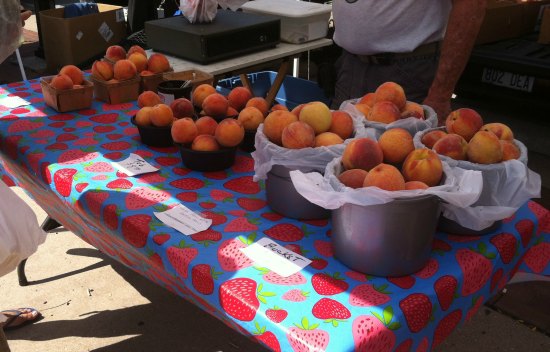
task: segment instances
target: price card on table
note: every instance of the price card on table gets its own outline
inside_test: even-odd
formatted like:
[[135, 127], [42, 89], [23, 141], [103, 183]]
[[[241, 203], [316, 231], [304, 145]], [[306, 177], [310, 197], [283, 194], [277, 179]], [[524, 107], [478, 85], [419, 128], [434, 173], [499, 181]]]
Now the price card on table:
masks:
[[212, 219], [207, 219], [199, 215], [188, 208], [181, 204], [179, 204], [173, 208], [163, 212], [154, 212], [155, 216], [165, 224], [179, 231], [185, 235], [191, 235], [208, 229], [212, 223]]
[[141, 174], [154, 172], [159, 170], [153, 166], [146, 161], [137, 154], [131, 153], [128, 158], [119, 162], [114, 162], [113, 164], [115, 167], [129, 176], [133, 176]]
[[283, 277], [288, 277], [298, 272], [311, 263], [311, 260], [296, 253], [282, 246], [268, 238], [265, 237], [245, 248], [240, 249], [245, 255], [258, 264], [269, 269]]
[[9, 96], [11, 97], [7, 97], [0, 99], [0, 105], [12, 109], [17, 107], [29, 105], [31, 104], [29, 101], [25, 100], [18, 96]]

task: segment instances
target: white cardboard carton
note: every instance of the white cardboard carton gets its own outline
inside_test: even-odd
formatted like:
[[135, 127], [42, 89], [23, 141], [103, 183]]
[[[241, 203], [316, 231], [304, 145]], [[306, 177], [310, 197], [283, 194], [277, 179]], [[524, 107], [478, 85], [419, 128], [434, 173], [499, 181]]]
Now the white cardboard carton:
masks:
[[274, 15], [281, 18], [281, 40], [286, 42], [298, 44], [322, 38], [326, 36], [328, 29], [328, 22], [331, 16], [332, 6], [328, 5], [304, 1], [290, 0], [257, 0], [248, 2], [241, 6], [243, 12]]

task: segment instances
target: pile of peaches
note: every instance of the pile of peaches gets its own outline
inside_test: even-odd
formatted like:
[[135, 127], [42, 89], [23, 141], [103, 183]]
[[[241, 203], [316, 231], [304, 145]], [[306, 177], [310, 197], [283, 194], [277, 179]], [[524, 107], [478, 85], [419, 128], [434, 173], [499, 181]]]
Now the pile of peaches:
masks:
[[148, 76], [162, 73], [170, 71], [170, 65], [168, 60], [165, 55], [156, 52], [148, 57], [146, 51], [138, 45], [131, 46], [127, 52], [123, 47], [116, 45], [111, 45], [106, 50], [104, 60], [96, 60], [92, 66], [92, 76], [98, 80], [114, 82], [132, 79], [138, 75], [143, 76]]
[[77, 66], [73, 65], [64, 65], [60, 70], [57, 75], [54, 76], [48, 84], [53, 88], [59, 90], [67, 90], [79, 88], [85, 83], [83, 72]]
[[352, 118], [347, 112], [338, 110], [331, 111], [325, 103], [317, 101], [307, 103], [298, 105], [291, 111], [282, 109], [276, 110], [272, 110], [265, 119], [264, 123], [263, 132], [271, 142], [283, 147], [291, 149], [300, 149], [310, 147], [317, 147], [334, 145], [342, 143], [353, 135], [354, 127]]
[[413, 138], [407, 130], [399, 128], [386, 130], [377, 141], [367, 138], [360, 138], [352, 140], [345, 148], [341, 159], [343, 170], [338, 177], [343, 184], [352, 188], [359, 188], [373, 186], [389, 191], [420, 189], [426, 189], [440, 184], [443, 174], [443, 167], [438, 155], [428, 148], [414, 149]]
[[413, 117], [420, 119], [425, 119], [424, 109], [420, 104], [413, 102], [407, 101], [404, 89], [398, 84], [394, 82], [386, 82], [378, 86], [375, 92], [369, 92], [359, 99], [353, 106], [364, 115], [365, 119], [369, 121], [388, 124], [404, 118]]
[[483, 120], [479, 113], [472, 109], [468, 108], [461, 108], [450, 113], [445, 122], [446, 131], [442, 130], [432, 130], [422, 135], [421, 142], [427, 147], [432, 149], [439, 154], [449, 157], [456, 160], [466, 160], [474, 163], [483, 164], [491, 164], [513, 159], [518, 159], [521, 153], [514, 141], [514, 136], [512, 130], [505, 124], [496, 122], [484, 124]]

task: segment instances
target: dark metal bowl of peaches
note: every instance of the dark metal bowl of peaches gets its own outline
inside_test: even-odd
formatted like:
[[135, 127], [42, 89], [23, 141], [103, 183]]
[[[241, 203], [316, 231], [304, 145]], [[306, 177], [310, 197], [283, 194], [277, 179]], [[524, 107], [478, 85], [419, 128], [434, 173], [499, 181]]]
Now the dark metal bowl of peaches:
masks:
[[234, 164], [237, 147], [242, 141], [244, 136], [244, 129], [240, 123], [235, 119], [231, 118], [227, 118], [218, 122], [206, 116], [200, 118], [195, 121], [190, 118], [184, 118], [178, 119], [173, 122], [171, 132], [173, 140], [179, 147], [182, 160], [184, 166], [190, 169], [203, 172], [218, 171], [226, 169], [230, 167]]
[[143, 107], [131, 118], [131, 122], [137, 127], [142, 143], [155, 147], [168, 147], [173, 145], [173, 142], [171, 134], [171, 127], [173, 119], [173, 113], [169, 106], [162, 104], [158, 104], [152, 107]]

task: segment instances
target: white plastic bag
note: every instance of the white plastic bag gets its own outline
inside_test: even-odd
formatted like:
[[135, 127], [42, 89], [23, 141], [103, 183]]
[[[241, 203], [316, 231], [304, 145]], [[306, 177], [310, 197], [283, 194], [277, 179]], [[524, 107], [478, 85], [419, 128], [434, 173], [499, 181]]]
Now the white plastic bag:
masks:
[[35, 213], [25, 202], [6, 185], [0, 181], [0, 277], [14, 270], [21, 261], [27, 258], [36, 251], [38, 246], [44, 242], [47, 234], [39, 227]]
[[184, 16], [192, 23], [208, 23], [213, 21], [216, 15], [219, 6], [224, 9], [230, 9], [234, 11], [241, 7], [241, 6], [249, 0], [181, 0], [179, 8]]
[[280, 165], [285, 166], [291, 169], [297, 169], [322, 172], [330, 161], [337, 157], [342, 155], [346, 145], [353, 139], [367, 137], [365, 128], [360, 120], [352, 116], [354, 127], [354, 134], [353, 138], [346, 139], [343, 144], [313, 148], [293, 149], [284, 148], [269, 141], [263, 132], [263, 124], [260, 125], [255, 136], [255, 151], [251, 153], [254, 160], [254, 171], [255, 169], [254, 181], [266, 179], [268, 173], [271, 169], [273, 165]]
[[444, 204], [449, 204], [459, 207], [466, 207], [478, 200], [482, 187], [482, 177], [479, 171], [466, 170], [451, 167], [443, 161], [444, 180], [443, 184], [423, 190], [386, 191], [376, 187], [368, 187], [353, 189], [342, 184], [338, 179], [338, 175], [342, 172], [341, 157], [337, 157], [328, 164], [323, 175], [314, 172], [305, 174], [297, 170], [290, 171], [290, 175], [295, 188], [301, 195], [313, 203], [327, 209], [336, 209], [345, 204], [353, 204], [361, 206], [367, 206], [387, 203], [399, 198], [410, 198], [428, 194], [432, 194], [443, 200]]
[[0, 64], [20, 46], [21, 42], [21, 31], [20, 4], [18, 0], [2, 0], [2, 4], [0, 7]]
[[[462, 226], [475, 230], [481, 230], [487, 228], [495, 222], [511, 216], [526, 202], [532, 198], [539, 198], [541, 190], [541, 176], [527, 168], [528, 156], [527, 149], [524, 144], [517, 140], [513, 140], [520, 150], [520, 157], [516, 160], [510, 160], [493, 164], [479, 164], [466, 161], [460, 161], [441, 155], [440, 158], [451, 166], [455, 166], [463, 169], [480, 171], [483, 176], [483, 190], [478, 200], [468, 208], [461, 208], [450, 205], [444, 207], [443, 215], [447, 218], [455, 221]], [[426, 148], [421, 141], [422, 136], [430, 131], [444, 128], [445, 127], [428, 129], [417, 133], [413, 140], [415, 148]]]
[[354, 117], [362, 119], [365, 125], [369, 138], [377, 140], [379, 139], [380, 135], [388, 129], [397, 128], [405, 128], [413, 136], [418, 132], [427, 129], [437, 127], [438, 123], [437, 115], [431, 107], [426, 105], [422, 105], [425, 112], [425, 119], [419, 119], [414, 117], [410, 117], [398, 120], [389, 124], [367, 120], [363, 114], [363, 113], [356, 109], [355, 105], [360, 99], [353, 99], [342, 102], [339, 109], [347, 112]]

